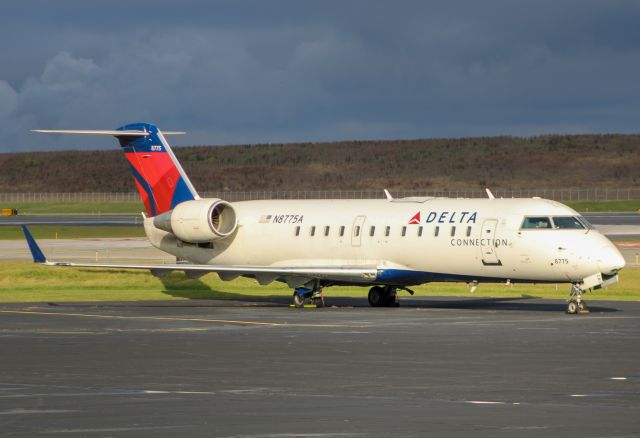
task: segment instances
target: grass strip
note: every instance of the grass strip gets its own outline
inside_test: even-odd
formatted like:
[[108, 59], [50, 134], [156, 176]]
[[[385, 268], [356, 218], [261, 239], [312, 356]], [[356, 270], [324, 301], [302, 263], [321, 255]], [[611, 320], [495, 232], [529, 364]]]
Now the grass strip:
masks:
[[[145, 210], [143, 206], [140, 202], [44, 202], [2, 202], [1, 208], [16, 208], [20, 214], [105, 214], [128, 213], [138, 213]], [[617, 200], [615, 201], [565, 201], [563, 203], [580, 212], [628, 212], [640, 210], [640, 200]]]
[[0, 207], [5, 208], [16, 208], [19, 215], [40, 214], [106, 214], [129, 213], [137, 213], [145, 211], [144, 206], [139, 202], [58, 202], [52, 201], [30, 202], [15, 202], [3, 201]]

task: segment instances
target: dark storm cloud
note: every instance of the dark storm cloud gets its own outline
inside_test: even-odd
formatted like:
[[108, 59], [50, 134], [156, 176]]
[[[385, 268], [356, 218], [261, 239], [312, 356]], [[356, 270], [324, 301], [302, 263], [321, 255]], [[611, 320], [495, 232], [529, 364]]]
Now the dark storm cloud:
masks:
[[4, 1], [0, 23], [0, 151], [111, 146], [109, 140], [47, 137], [27, 133], [32, 128], [112, 128], [131, 121], [152, 121], [167, 129], [184, 129], [191, 134], [177, 142], [195, 144], [346, 139], [592, 132], [637, 132], [640, 92], [637, 82], [640, 74], [640, 5], [634, 1], [441, 1], [180, 1], [63, 1]]

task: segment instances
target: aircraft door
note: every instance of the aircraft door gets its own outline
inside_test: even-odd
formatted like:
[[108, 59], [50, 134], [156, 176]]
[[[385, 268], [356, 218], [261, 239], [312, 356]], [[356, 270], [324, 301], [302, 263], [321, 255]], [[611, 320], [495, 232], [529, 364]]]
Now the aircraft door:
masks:
[[495, 237], [498, 220], [496, 219], [488, 219], [483, 222], [481, 233], [481, 252], [483, 266], [491, 265], [498, 266], [502, 265], [502, 264], [498, 257], [496, 252]]
[[366, 216], [357, 216], [354, 221], [352, 229], [351, 238], [351, 243], [353, 247], [361, 247], [362, 235], [364, 231], [364, 223], [366, 219]]

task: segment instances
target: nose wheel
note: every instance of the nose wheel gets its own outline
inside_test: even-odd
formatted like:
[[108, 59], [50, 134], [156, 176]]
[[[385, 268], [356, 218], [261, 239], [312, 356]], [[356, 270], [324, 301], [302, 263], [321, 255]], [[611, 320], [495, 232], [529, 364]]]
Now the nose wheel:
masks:
[[578, 284], [573, 283], [571, 287], [570, 297], [567, 303], [566, 314], [586, 314], [590, 312], [586, 303], [582, 298], [583, 291]]

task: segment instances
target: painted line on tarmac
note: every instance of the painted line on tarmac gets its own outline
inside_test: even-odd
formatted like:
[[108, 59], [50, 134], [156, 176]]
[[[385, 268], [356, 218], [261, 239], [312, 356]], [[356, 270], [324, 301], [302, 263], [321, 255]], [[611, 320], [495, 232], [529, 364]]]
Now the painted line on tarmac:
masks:
[[130, 320], [172, 321], [195, 322], [200, 322], [218, 324], [225, 324], [255, 326], [286, 327], [317, 328], [359, 328], [368, 327], [368, 325], [330, 324], [298, 323], [284, 323], [260, 321], [234, 320], [198, 318], [148, 316], [133, 316], [107, 315], [76, 313], [72, 313], [33, 311], [5, 310], [0, 310], [0, 313], [11, 314], [24, 314], [54, 316], [65, 316], [91, 318]]

